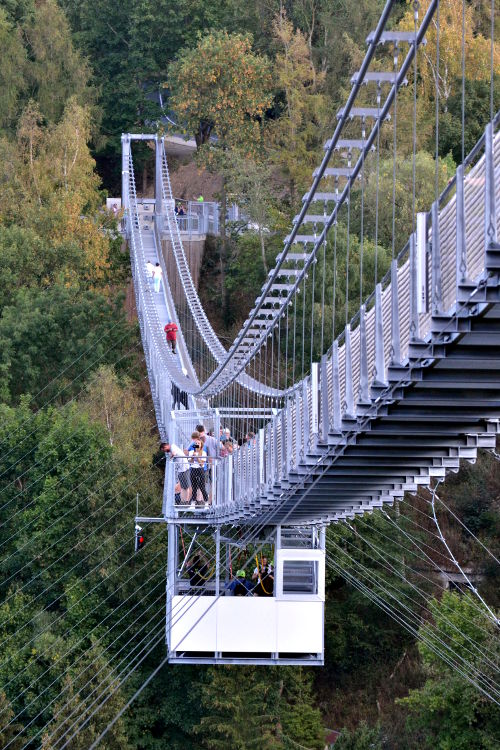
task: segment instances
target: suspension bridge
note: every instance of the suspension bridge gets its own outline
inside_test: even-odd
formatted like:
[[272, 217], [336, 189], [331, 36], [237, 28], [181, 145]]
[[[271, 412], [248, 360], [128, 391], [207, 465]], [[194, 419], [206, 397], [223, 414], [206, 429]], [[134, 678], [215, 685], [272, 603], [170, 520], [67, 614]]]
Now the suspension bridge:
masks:
[[[453, 85], [461, 89], [460, 164], [446, 186], [439, 179], [443, 116], [439, 0], [412, 3], [413, 29], [401, 31], [401, 4], [388, 0], [374, 29], [366, 39], [366, 53], [343, 104], [280, 251], [232, 345], [228, 347], [212, 327], [191, 272], [184, 240], [194, 232], [217, 234], [225, 219], [212, 205], [191, 206], [188, 217], [177, 216], [164, 137], [157, 132], [122, 135], [122, 228], [130, 253], [134, 291], [155, 419], [161, 439], [180, 449], [166, 461], [164, 485], [156, 506], [135, 494], [152, 469], [122, 478], [122, 468], [101, 455], [85, 480], [70, 485], [69, 457], [80, 464], [79, 445], [64, 454], [41, 478], [39, 466], [57, 452], [52, 442], [33, 454], [34, 415], [14, 427], [5, 478], [4, 533], [12, 551], [5, 557], [1, 710], [3, 748], [44, 746], [64, 750], [78, 740], [93, 750], [166, 664], [323, 665], [325, 656], [324, 630], [327, 570], [357, 590], [481, 694], [482, 703], [500, 705], [498, 619], [481, 577], [500, 560], [438, 494], [440, 481], [485, 449], [484, 463], [496, 461], [500, 413], [500, 113], [494, 109], [495, 3], [491, 12], [490, 97], [480, 139], [466, 152], [466, 82], [474, 81], [465, 42], [466, 2], [462, 4], [461, 74]], [[425, 58], [437, 111], [426, 140], [427, 153], [435, 149], [435, 178], [426, 207], [418, 194], [418, 100]], [[133, 147], [139, 140], [154, 146], [155, 198], [137, 195]], [[413, 208], [400, 241], [397, 181], [401, 158], [411, 165], [405, 196]], [[44, 479], [49, 490], [50, 524], [43, 526], [27, 492]], [[460, 619], [434, 594], [452, 584], [463, 585], [471, 595], [460, 601]], [[184, 454], [200, 424], [216, 449], [206, 459]], [[481, 547], [470, 567], [446, 527], [452, 517], [468, 555], [474, 543]], [[382, 165], [391, 162], [392, 196], [382, 190]], [[178, 328], [175, 352], [166, 340], [164, 328], [172, 320]], [[109, 702], [135, 673], [133, 686], [116, 705]], [[158, 292], [148, 271], [151, 264], [162, 273]], [[106, 544], [101, 545], [101, 528], [113, 527]], [[328, 600], [328, 616], [344, 593]], [[135, 552], [130, 521], [135, 506]], [[82, 555], [81, 536], [93, 540]], [[95, 503], [93, 482], [104, 500]], [[239, 584], [249, 595], [235, 595]], [[149, 675], [138, 685], [138, 671]]]
[[[258, 663], [322, 663], [325, 550], [325, 526], [376, 510], [459, 469], [461, 458], [474, 463], [479, 448], [495, 449], [500, 413], [500, 215], [500, 116], [493, 113], [480, 140], [459, 166], [455, 175], [426, 212], [416, 213], [406, 246], [393, 254], [390, 268], [349, 319], [349, 243], [346, 261], [345, 298], [336, 297], [337, 259], [334, 255], [333, 289], [325, 290], [326, 243], [330, 233], [337, 240], [338, 220], [350, 219], [352, 193], [364, 189], [366, 168], [379, 156], [381, 130], [393, 126], [395, 161], [398, 94], [412, 72], [415, 99], [419, 49], [436, 14], [437, 2], [432, 2], [421, 19], [416, 9], [414, 31], [391, 31], [392, 2], [387, 3], [375, 30], [367, 38], [367, 51], [344, 106], [337, 113], [337, 124], [283, 246], [246, 321], [229, 349], [224, 348], [206, 315], [190, 273], [177, 220], [163, 138], [156, 134], [122, 135], [122, 195], [138, 316], [158, 426], [162, 439], [186, 447], [196, 423], [204, 423], [218, 439], [220, 427], [229, 425], [234, 436], [252, 435], [228, 457], [211, 459], [210, 501], [203, 506], [179, 501], [179, 463], [167, 464], [161, 517], [137, 517], [137, 523], [164, 522], [169, 528], [166, 633], [170, 661]], [[235, 599], [224, 595], [232, 553], [248, 545], [274, 546], [274, 597]], [[155, 143], [155, 200], [147, 202], [136, 195], [132, 145], [139, 139]], [[193, 597], [184, 578], [187, 555], [205, 539], [213, 542], [213, 569], [203, 590]], [[345, 327], [338, 336], [314, 310], [325, 308], [325, 294], [332, 295], [333, 322], [338, 308], [345, 311]], [[161, 266], [163, 283], [159, 294], [154, 292], [146, 267], [148, 261]], [[169, 320], [178, 324], [178, 351], [172, 352], [162, 331]], [[361, 203], [361, 280], [363, 276], [363, 207]], [[322, 287], [315, 282], [316, 270], [323, 264]], [[312, 344], [320, 339], [320, 355]], [[312, 302], [306, 315], [306, 298]]]

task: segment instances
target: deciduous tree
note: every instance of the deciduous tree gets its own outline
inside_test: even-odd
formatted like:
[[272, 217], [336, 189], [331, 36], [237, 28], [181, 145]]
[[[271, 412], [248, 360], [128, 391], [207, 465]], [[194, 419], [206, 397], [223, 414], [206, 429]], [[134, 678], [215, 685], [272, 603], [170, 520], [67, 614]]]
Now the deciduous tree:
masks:
[[[411, 691], [408, 697], [399, 701], [409, 709], [409, 732], [419, 737], [418, 747], [428, 750], [438, 747], [459, 750], [468, 750], [472, 747], [482, 750], [489, 750], [498, 745], [500, 738], [500, 718], [497, 705], [475, 687], [444, 660], [440, 656], [443, 640], [450, 646], [452, 654], [456, 654], [472, 664], [472, 668], [465, 666], [468, 675], [474, 678], [477, 671], [494, 680], [496, 671], [491, 664], [498, 661], [500, 653], [497, 629], [488, 618], [479, 611], [471, 593], [464, 596], [448, 592], [443, 594], [441, 601], [431, 600], [428, 605], [434, 620], [433, 626], [425, 623], [421, 629], [425, 641], [419, 642], [419, 648], [427, 675], [427, 681], [421, 689]], [[479, 648], [471, 652], [471, 642]]]
[[[252, 40], [250, 36], [241, 34], [229, 34], [225, 31], [215, 31], [199, 38], [195, 48], [184, 48], [168, 70], [168, 84], [171, 90], [171, 105], [188, 132], [194, 133], [198, 148], [204, 147], [200, 156], [205, 164], [220, 171], [224, 177], [221, 200], [221, 286], [224, 310], [227, 300], [225, 287], [226, 253], [226, 231], [225, 227], [226, 205], [226, 173], [228, 169], [228, 148], [238, 148], [250, 152], [260, 144], [260, 120], [271, 102], [271, 73], [268, 59], [252, 52]], [[213, 134], [216, 140], [209, 141]]]
[[[420, 48], [418, 63], [418, 94], [421, 102], [434, 100], [437, 85], [442, 108], [446, 112], [448, 100], [461, 80], [462, 60], [462, 20], [463, 4], [462, 0], [441, 0], [439, 18], [439, 68], [437, 64], [437, 19], [435, 15], [426, 34], [427, 45]], [[465, 3], [465, 62], [466, 78], [473, 81], [482, 80], [489, 81], [491, 77], [490, 72], [490, 40], [481, 34], [476, 26], [477, 20], [473, 5]], [[414, 31], [413, 10], [408, 10], [399, 24], [401, 30]], [[498, 71], [500, 64], [500, 45], [495, 41], [494, 48], [494, 70]], [[430, 5], [430, 0], [424, 0], [420, 4], [419, 13], [422, 18]]]
[[283, 101], [282, 110], [278, 119], [270, 125], [271, 145], [271, 158], [282, 170], [289, 187], [290, 202], [294, 205], [297, 191], [303, 190], [310, 179], [313, 164], [318, 157], [317, 150], [321, 140], [326, 120], [326, 101], [319, 89], [324, 82], [324, 73], [317, 73], [311, 60], [310, 51], [305, 37], [299, 29], [295, 29], [283, 10], [273, 20], [273, 35], [277, 50], [274, 67], [278, 92]]
[[20, 95], [25, 85], [26, 61], [26, 51], [23, 45], [20, 29], [11, 23], [4, 9], [0, 7], [0, 48], [2, 52], [0, 60], [0, 129], [10, 128], [13, 124], [18, 111]]

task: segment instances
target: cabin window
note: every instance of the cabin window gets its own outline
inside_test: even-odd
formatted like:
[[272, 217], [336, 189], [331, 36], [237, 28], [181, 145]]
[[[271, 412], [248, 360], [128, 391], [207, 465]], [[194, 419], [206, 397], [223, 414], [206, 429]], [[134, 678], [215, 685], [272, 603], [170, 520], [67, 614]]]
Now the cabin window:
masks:
[[285, 560], [283, 564], [283, 595], [290, 595], [299, 594], [308, 595], [318, 595], [318, 561], [306, 560]]

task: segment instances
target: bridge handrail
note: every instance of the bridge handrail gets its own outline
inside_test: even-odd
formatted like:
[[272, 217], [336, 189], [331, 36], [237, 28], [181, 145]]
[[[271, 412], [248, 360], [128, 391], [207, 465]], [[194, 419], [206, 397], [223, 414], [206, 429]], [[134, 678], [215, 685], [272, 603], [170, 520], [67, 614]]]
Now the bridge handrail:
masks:
[[197, 384], [188, 378], [179, 367], [175, 358], [167, 346], [146, 274], [146, 261], [142, 238], [135, 183], [132, 155], [130, 154], [128, 164], [128, 177], [127, 184], [128, 194], [127, 209], [125, 217], [130, 243], [133, 278], [138, 316], [150, 383], [160, 433], [163, 439], [168, 436], [168, 423], [171, 410], [171, 385], [173, 381], [183, 391], [190, 393], [197, 390]]
[[[392, 271], [386, 278], [387, 284], [383, 290], [380, 282], [375, 303], [367, 313], [364, 305], [334, 342], [324, 359], [324, 371], [313, 381], [312, 373], [296, 385], [295, 394], [256, 436], [255, 440], [244, 445], [233, 454], [233, 507], [220, 505], [220, 512], [232, 517], [245, 510], [282, 481], [287, 481], [288, 473], [304, 461], [307, 453], [313, 454], [320, 438], [324, 439], [334, 429], [341, 431], [343, 420], [356, 418], [360, 404], [361, 372], [363, 361], [367, 371], [366, 393], [378, 375], [383, 384], [386, 368], [395, 360], [390, 345], [395, 313], [399, 333], [400, 365], [408, 361], [408, 352], [411, 341], [430, 336], [431, 312], [417, 315], [416, 329], [412, 332], [414, 304], [417, 294], [414, 278], [414, 243], [409, 241], [393, 263]], [[465, 207], [467, 215], [479, 215], [477, 235], [481, 244], [485, 237], [482, 187], [484, 182], [485, 154], [479, 155], [486, 141], [483, 135], [466, 161], [469, 165], [479, 156], [465, 179]], [[440, 202], [447, 199], [438, 215], [439, 222], [453, 220], [456, 198], [448, 185], [441, 195]], [[495, 200], [500, 205], [500, 131], [493, 138], [495, 189]], [[376, 346], [382, 346], [384, 374], [372, 372], [370, 365], [376, 360]], [[484, 242], [482, 253], [483, 263], [471, 280], [478, 286], [485, 272], [486, 246]], [[456, 299], [451, 308], [444, 311], [451, 316], [460, 310], [461, 303]], [[377, 314], [382, 318], [382, 341], [375, 330]], [[319, 382], [326, 393], [326, 412], [319, 393]], [[390, 309], [395, 291], [398, 299], [397, 308]], [[500, 112], [494, 120], [497, 129], [500, 123]], [[440, 247], [437, 249], [440, 259], [445, 251]], [[458, 265], [458, 256], [453, 253], [454, 262]], [[475, 185], [478, 180], [481, 184], [479, 191]], [[370, 396], [365, 406], [373, 402]], [[338, 413], [334, 414], [336, 400]], [[452, 264], [452, 276], [456, 269]]]

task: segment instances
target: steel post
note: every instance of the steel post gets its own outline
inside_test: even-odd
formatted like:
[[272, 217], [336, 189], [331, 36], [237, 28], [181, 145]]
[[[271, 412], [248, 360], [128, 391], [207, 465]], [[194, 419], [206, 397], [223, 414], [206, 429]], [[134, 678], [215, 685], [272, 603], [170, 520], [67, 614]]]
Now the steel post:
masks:
[[431, 211], [432, 219], [432, 308], [432, 312], [437, 314], [441, 312], [442, 308], [442, 290], [441, 267], [441, 259], [440, 255], [441, 251], [439, 224], [439, 206], [438, 201], [434, 201]]
[[130, 149], [130, 138], [128, 134], [123, 134], [121, 138], [122, 148], [122, 206], [126, 213], [130, 207], [129, 196], [129, 171]]
[[401, 363], [401, 350], [400, 327], [399, 310], [398, 287], [398, 270], [397, 259], [391, 261], [391, 363], [398, 365]]
[[344, 416], [348, 418], [354, 418], [355, 416], [353, 388], [352, 363], [351, 332], [350, 323], [345, 326], [345, 405]]
[[371, 403], [369, 395], [368, 384], [368, 356], [367, 347], [366, 324], [366, 309], [364, 303], [360, 309], [360, 377], [359, 388], [357, 396], [358, 403], [361, 405], [368, 405]]
[[321, 440], [326, 443], [328, 439], [329, 423], [328, 398], [328, 371], [327, 367], [328, 361], [327, 354], [324, 354], [321, 359], [321, 372], [320, 376], [321, 392]]
[[464, 175], [464, 168], [462, 164], [458, 166], [456, 174], [456, 275], [457, 291], [459, 285], [465, 281], [467, 276], [466, 234], [465, 217]]
[[493, 129], [493, 123], [488, 123], [485, 130], [485, 249], [487, 250], [490, 244], [497, 241], [496, 201], [495, 196], [494, 152]]

